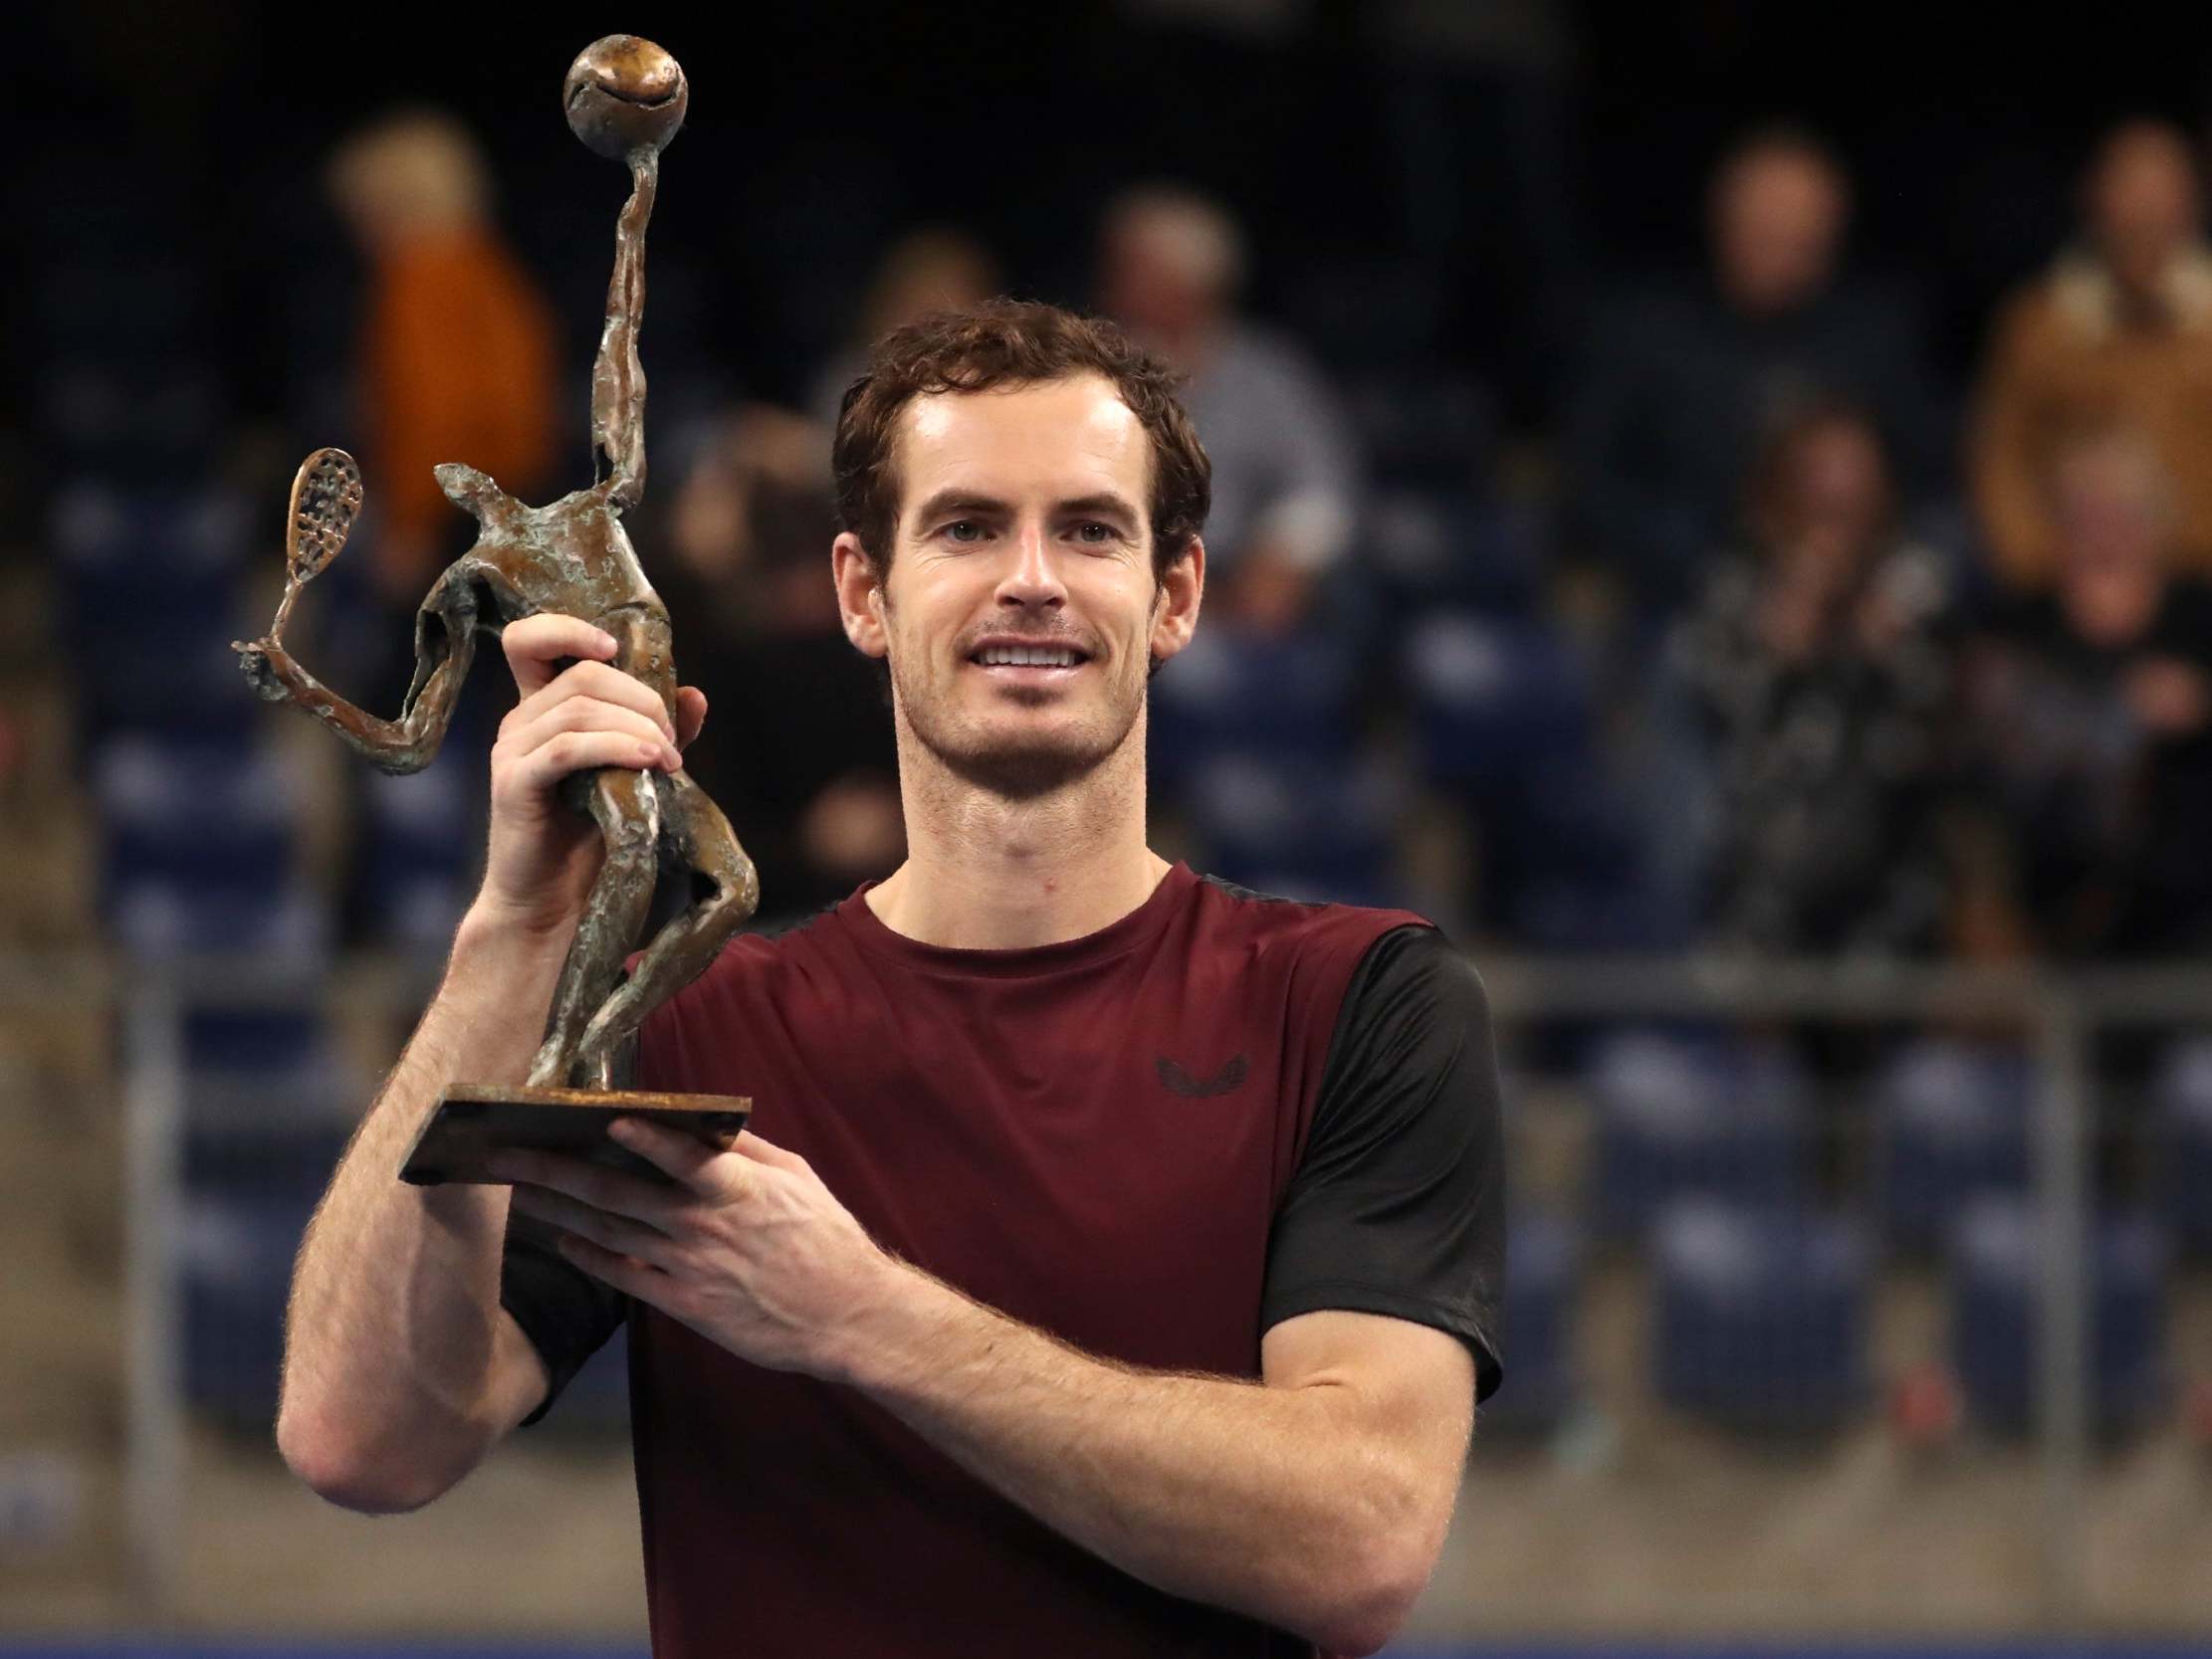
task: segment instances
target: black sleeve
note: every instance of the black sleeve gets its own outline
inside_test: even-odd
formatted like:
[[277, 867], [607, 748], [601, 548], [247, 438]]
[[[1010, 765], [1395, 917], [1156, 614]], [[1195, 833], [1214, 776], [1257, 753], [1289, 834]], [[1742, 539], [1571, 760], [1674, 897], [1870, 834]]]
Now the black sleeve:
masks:
[[1498, 1080], [1486, 996], [1472, 965], [1433, 927], [1409, 925], [1387, 932], [1370, 946], [1349, 984], [1336, 1022], [1306, 1146], [1275, 1216], [1269, 1242], [1261, 1329], [1306, 1312], [1337, 1308], [1402, 1318], [1449, 1332], [1467, 1344], [1477, 1364], [1477, 1401], [1493, 1392], [1502, 1376], [1498, 1323], [1504, 1272], [1504, 1175]]
[[[556, 1230], [549, 1224], [511, 1211], [504, 1245], [500, 1294], [501, 1306], [513, 1316], [542, 1358], [551, 1379], [546, 1397], [520, 1426], [530, 1426], [543, 1418], [568, 1382], [627, 1317], [629, 1297], [589, 1275], [560, 1255], [555, 1244]], [[615, 1054], [613, 1086], [624, 1089], [634, 1084], [637, 1039], [633, 1034]]]

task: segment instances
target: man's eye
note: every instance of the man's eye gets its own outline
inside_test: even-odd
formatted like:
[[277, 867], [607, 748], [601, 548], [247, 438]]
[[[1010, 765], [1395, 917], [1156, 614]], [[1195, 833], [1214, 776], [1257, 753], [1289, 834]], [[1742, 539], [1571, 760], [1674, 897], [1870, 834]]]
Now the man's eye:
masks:
[[943, 532], [947, 538], [956, 541], [972, 541], [981, 538], [984, 532], [981, 525], [972, 520], [959, 520], [948, 523]]
[[1098, 544], [1116, 539], [1116, 533], [1110, 525], [1096, 521], [1087, 521], [1077, 527], [1078, 538], [1087, 542]]

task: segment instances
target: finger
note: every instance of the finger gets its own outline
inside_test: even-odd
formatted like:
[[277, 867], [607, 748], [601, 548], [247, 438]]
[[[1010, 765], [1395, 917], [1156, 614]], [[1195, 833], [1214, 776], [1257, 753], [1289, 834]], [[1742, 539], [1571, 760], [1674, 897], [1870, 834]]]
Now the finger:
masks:
[[669, 1275], [647, 1264], [607, 1249], [577, 1235], [564, 1233], [555, 1240], [560, 1253], [592, 1276], [635, 1299], [666, 1311], [664, 1296], [672, 1282]]
[[495, 800], [512, 803], [516, 796], [505, 792], [510, 789], [528, 797], [551, 789], [569, 773], [606, 765], [642, 770], [651, 767], [674, 768], [681, 758], [671, 759], [671, 751], [664, 743], [643, 741], [625, 732], [578, 731], [558, 734], [526, 755], [516, 758], [503, 773], [504, 787], [495, 787]]
[[609, 1136], [662, 1170], [690, 1192], [722, 1201], [739, 1196], [741, 1183], [722, 1150], [692, 1135], [632, 1117], [618, 1118], [609, 1127]]
[[702, 729], [708, 710], [708, 699], [695, 687], [680, 687], [677, 693], [676, 725], [678, 749], [687, 749]]
[[526, 699], [543, 688], [554, 677], [553, 665], [565, 658], [608, 659], [619, 649], [613, 636], [580, 619], [555, 613], [542, 612], [507, 624], [501, 632], [502, 647], [521, 695]]
[[580, 1237], [651, 1266], [663, 1266], [662, 1252], [671, 1244], [667, 1236], [634, 1220], [605, 1212], [550, 1189], [526, 1183], [515, 1184], [510, 1203], [515, 1210], [547, 1222], [571, 1235]]
[[804, 1171], [810, 1166], [797, 1154], [764, 1140], [756, 1134], [749, 1131], [740, 1135], [732, 1147], [733, 1152], [768, 1166], [792, 1172]]
[[534, 693], [521, 700], [502, 723], [501, 731], [504, 735], [532, 723], [562, 702], [581, 697], [627, 708], [653, 721], [671, 742], [677, 733], [660, 697], [636, 678], [603, 662], [588, 661], [572, 664]]
[[578, 1157], [508, 1146], [494, 1151], [487, 1159], [487, 1168], [496, 1178], [538, 1187], [575, 1200], [595, 1210], [646, 1224], [666, 1236], [671, 1230], [678, 1199], [666, 1187], [643, 1176], [604, 1167]]
[[501, 736], [512, 754], [520, 757], [561, 732], [599, 730], [620, 732], [658, 748], [672, 746], [672, 732], [659, 723], [634, 708], [579, 695], [561, 701], [531, 720], [521, 722]]

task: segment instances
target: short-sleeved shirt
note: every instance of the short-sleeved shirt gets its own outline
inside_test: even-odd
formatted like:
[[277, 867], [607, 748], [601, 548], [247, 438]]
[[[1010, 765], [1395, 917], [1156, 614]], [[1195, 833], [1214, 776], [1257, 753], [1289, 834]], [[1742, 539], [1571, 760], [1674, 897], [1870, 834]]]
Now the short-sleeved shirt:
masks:
[[[751, 1096], [753, 1133], [801, 1155], [876, 1241], [978, 1300], [1096, 1355], [1137, 1366], [1256, 1380], [1265, 1331], [1309, 1311], [1350, 1309], [1419, 1322], [1458, 1337], [1473, 1354], [1478, 1399], [1497, 1386], [1503, 1256], [1502, 1155], [1495, 1060], [1480, 980], [1436, 928], [1410, 912], [1294, 902], [1240, 890], [1177, 863], [1140, 907], [1095, 933], [1027, 949], [965, 949], [920, 943], [883, 925], [859, 891], [793, 929], [738, 936], [705, 974], [647, 1019], [636, 1048], [638, 1087]], [[629, 1321], [631, 1409], [654, 1652], [663, 1659], [726, 1654], [1294, 1655], [1312, 1646], [1246, 1617], [1166, 1594], [1083, 1550], [963, 1470], [858, 1390], [754, 1365], [575, 1271], [519, 1217], [510, 1230], [501, 1299], [544, 1357], [555, 1393], [623, 1320]]]

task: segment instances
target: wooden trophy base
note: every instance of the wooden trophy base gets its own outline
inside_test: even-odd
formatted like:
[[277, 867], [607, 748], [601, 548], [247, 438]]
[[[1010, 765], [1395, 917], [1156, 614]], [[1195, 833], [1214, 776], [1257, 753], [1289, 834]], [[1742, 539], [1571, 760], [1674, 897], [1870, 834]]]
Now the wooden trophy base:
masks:
[[747, 1124], [752, 1098], [626, 1090], [587, 1090], [526, 1086], [457, 1085], [446, 1091], [405, 1157], [399, 1177], [418, 1186], [446, 1183], [504, 1184], [486, 1170], [485, 1159], [493, 1150], [513, 1147], [561, 1153], [603, 1166], [665, 1182], [668, 1178], [657, 1167], [607, 1138], [606, 1127], [617, 1117], [637, 1117], [668, 1125], [726, 1151]]

